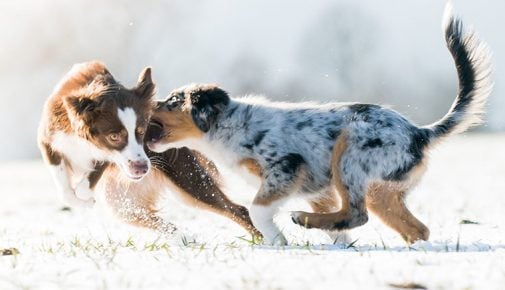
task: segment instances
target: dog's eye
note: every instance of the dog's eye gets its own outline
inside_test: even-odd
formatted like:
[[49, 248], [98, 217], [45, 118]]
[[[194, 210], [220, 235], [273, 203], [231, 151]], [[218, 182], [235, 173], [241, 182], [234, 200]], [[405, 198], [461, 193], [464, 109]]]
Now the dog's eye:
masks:
[[167, 104], [177, 104], [182, 102], [183, 100], [183, 98], [179, 95], [174, 95], [167, 100]]
[[113, 142], [119, 142], [121, 137], [119, 133], [112, 133], [108, 135], [108, 139]]
[[177, 98], [175, 97], [171, 97], [166, 103], [167, 107], [173, 107], [175, 103], [176, 104], [177, 102]]

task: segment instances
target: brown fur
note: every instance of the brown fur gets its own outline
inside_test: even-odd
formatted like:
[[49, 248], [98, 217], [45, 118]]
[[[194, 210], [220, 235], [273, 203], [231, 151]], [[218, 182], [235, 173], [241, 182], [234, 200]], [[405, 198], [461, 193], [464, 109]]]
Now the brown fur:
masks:
[[249, 158], [248, 159], [244, 159], [239, 162], [239, 165], [244, 167], [245, 168], [252, 174], [259, 177], [262, 177], [262, 169], [258, 162], [256, 160]]
[[[155, 162], [155, 156], [160, 156], [160, 153], [149, 152], [150, 157], [153, 162], [154, 167], [164, 172], [173, 186], [175, 191], [179, 193], [183, 199], [190, 204], [206, 209], [227, 217], [233, 220], [241, 225], [250, 232], [258, 236], [262, 236], [253, 226], [246, 208], [230, 201], [220, 188], [220, 177], [216, 167], [213, 163], [198, 152], [184, 147], [177, 149], [171, 149], [161, 154], [162, 157], [173, 154], [172, 152], [178, 152], [172, 163], [161, 162]], [[207, 169], [212, 168], [211, 173]], [[207, 165], [202, 167], [202, 163]]]
[[89, 185], [90, 189], [94, 189], [94, 188], [103, 174], [103, 173], [109, 164], [109, 162], [97, 162], [95, 165], [94, 169], [88, 176]]
[[99, 62], [90, 62], [80, 70], [75, 72], [74, 74], [68, 75], [63, 79], [55, 89], [51, 97], [46, 104], [44, 110], [44, 115], [48, 115], [48, 119], [43, 119], [44, 123], [40, 128], [45, 131], [46, 134], [41, 134], [42, 137], [47, 137], [51, 135], [50, 133], [57, 131], [62, 131], [69, 134], [72, 130], [72, 127], [64, 100], [65, 96], [70, 96], [90, 84], [97, 75], [101, 75], [110, 74], [103, 64]]
[[203, 133], [194, 123], [189, 111], [183, 111], [171, 112], [168, 111], [164, 112], [160, 112], [153, 116], [153, 121], [156, 122], [160, 120], [163, 120], [164, 126], [166, 128], [177, 128], [177, 130], [171, 130], [164, 133], [166, 134], [164, 137], [167, 142], [174, 142], [185, 139], [190, 138], [198, 138], [202, 137]]
[[104, 184], [105, 199], [109, 206], [116, 215], [124, 221], [133, 225], [147, 228], [163, 232], [173, 232], [176, 228], [170, 223], [166, 222], [157, 214], [158, 210], [156, 206], [159, 200], [159, 194], [165, 181], [164, 174], [154, 169], [144, 177], [141, 182], [132, 182], [126, 179], [122, 180], [117, 177], [121, 176], [119, 170], [115, 165], [111, 165], [106, 169], [100, 182]]
[[341, 203], [335, 191], [330, 191], [328, 192], [323, 194], [323, 196], [318, 198], [319, 199], [310, 201], [310, 205], [312, 209], [315, 213], [329, 213], [338, 211], [341, 207]]
[[43, 157], [49, 164], [54, 165], [58, 165], [60, 164], [62, 160], [62, 156], [58, 152], [54, 151], [50, 145], [46, 143], [42, 142], [40, 144], [41, 150]]
[[[46, 103], [44, 109], [43, 116], [39, 130], [39, 143], [42, 150], [47, 152], [52, 151], [50, 147], [53, 134], [59, 131], [69, 134], [74, 134], [89, 141], [99, 148], [106, 149], [121, 149], [126, 141], [125, 133], [117, 116], [117, 108], [131, 107], [136, 110], [138, 122], [138, 127], [145, 130], [154, 104], [152, 101], [146, 102], [144, 98], [151, 98], [154, 90], [154, 85], [151, 81], [150, 70], [146, 69], [139, 77], [139, 83], [132, 89], [127, 89], [115, 81], [113, 77], [103, 64], [99, 62], [90, 62], [85, 64], [78, 65], [78, 69], [74, 69], [62, 79]], [[117, 144], [113, 144], [107, 140], [105, 132], [121, 132], [122, 141]], [[150, 75], [143, 81], [145, 74]], [[137, 136], [138, 139], [144, 136]]]
[[[190, 154], [192, 154], [196, 159], [200, 165], [211, 178], [212, 178], [216, 185], [220, 187], [222, 186], [222, 182], [221, 177], [217, 168], [215, 164], [204, 156], [204, 155], [199, 152], [195, 150], [191, 150]], [[179, 152], [184, 150], [174, 150], [172, 151]]]
[[408, 244], [419, 240], [428, 240], [429, 236], [429, 229], [414, 216], [407, 208], [404, 200], [406, 191], [400, 184], [394, 183], [377, 183], [371, 185], [367, 195], [366, 203], [368, 209], [376, 215], [387, 225], [399, 233]]

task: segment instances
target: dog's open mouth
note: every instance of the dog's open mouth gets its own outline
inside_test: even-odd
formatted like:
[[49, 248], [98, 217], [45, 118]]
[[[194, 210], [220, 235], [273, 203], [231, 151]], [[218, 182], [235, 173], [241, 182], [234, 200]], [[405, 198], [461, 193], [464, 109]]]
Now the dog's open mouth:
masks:
[[146, 142], [151, 143], [155, 143], [165, 137], [165, 135], [163, 131], [163, 124], [159, 121], [155, 119], [151, 119], [148, 126], [146, 133]]

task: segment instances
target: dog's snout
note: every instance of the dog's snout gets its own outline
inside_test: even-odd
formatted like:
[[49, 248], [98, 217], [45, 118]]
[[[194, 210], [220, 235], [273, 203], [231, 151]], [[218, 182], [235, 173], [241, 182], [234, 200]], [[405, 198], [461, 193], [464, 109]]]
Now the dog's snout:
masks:
[[131, 171], [136, 175], [142, 175], [147, 173], [149, 168], [149, 165], [147, 160], [138, 160], [134, 161], [130, 160], [128, 161]]

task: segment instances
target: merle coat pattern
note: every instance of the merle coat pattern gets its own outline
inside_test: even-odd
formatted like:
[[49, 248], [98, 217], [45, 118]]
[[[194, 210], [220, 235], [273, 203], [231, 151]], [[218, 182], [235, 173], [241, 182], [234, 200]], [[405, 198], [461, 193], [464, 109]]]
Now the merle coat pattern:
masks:
[[488, 50], [471, 32], [464, 34], [461, 22], [453, 17], [448, 6], [446, 11], [445, 34], [448, 47], [455, 61], [460, 84], [459, 93], [449, 113], [439, 121], [429, 126], [418, 127], [395, 111], [377, 105], [367, 104], [334, 103], [328, 104], [302, 103], [297, 104], [272, 102], [260, 97], [230, 98], [224, 90], [214, 85], [190, 85], [172, 92], [167, 99], [159, 104], [153, 118], [160, 128], [160, 134], [147, 143], [151, 150], [162, 151], [171, 147], [183, 145], [200, 150], [212, 158], [218, 158], [225, 163], [244, 166], [261, 178], [261, 184], [250, 211], [252, 222], [263, 234], [267, 242], [285, 244], [286, 240], [273, 222], [273, 217], [286, 199], [295, 195], [308, 199], [316, 213], [298, 212], [292, 213], [293, 222], [308, 227], [315, 227], [330, 230], [343, 230], [362, 225], [368, 221], [367, 209], [373, 211], [387, 224], [400, 233], [407, 242], [428, 238], [429, 230], [409, 212], [404, 203], [405, 194], [417, 183], [425, 169], [427, 150], [442, 138], [465, 130], [471, 126], [479, 123], [484, 104], [491, 89], [489, 68], [490, 58]]

